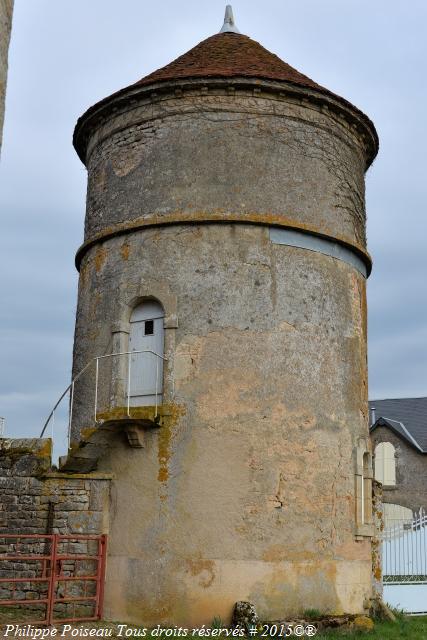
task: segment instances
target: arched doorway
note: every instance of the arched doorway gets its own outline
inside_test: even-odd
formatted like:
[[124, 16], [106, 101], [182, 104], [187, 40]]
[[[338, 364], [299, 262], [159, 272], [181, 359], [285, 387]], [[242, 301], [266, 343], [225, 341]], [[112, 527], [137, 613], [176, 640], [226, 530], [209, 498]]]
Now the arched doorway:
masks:
[[134, 308], [130, 321], [130, 338], [129, 342], [130, 360], [130, 384], [129, 393], [131, 406], [142, 406], [153, 405], [162, 403], [163, 383], [164, 324], [164, 311], [160, 303], [154, 300], [147, 300]]

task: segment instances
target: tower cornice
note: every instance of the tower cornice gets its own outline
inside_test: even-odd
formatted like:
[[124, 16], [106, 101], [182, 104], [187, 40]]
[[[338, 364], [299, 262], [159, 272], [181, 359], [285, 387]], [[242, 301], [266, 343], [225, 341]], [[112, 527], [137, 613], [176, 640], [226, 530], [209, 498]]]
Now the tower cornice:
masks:
[[75, 262], [78, 271], [84, 257], [92, 247], [113, 238], [156, 227], [163, 227], [175, 225], [202, 224], [217, 224], [226, 223], [255, 225], [294, 230], [305, 234], [335, 242], [356, 255], [366, 267], [366, 275], [370, 275], [372, 268], [372, 260], [370, 255], [363, 246], [346, 237], [334, 234], [328, 234], [320, 228], [313, 225], [298, 223], [293, 219], [283, 215], [254, 212], [249, 213], [217, 211], [218, 212], [195, 211], [190, 213], [179, 211], [170, 213], [166, 216], [154, 215], [146, 216], [123, 223], [112, 225], [87, 239], [77, 250]]
[[284, 81], [276, 81], [258, 78], [238, 77], [223, 78], [207, 77], [205, 78], [179, 78], [174, 80], [154, 82], [148, 85], [134, 85], [118, 92], [92, 106], [78, 119], [73, 136], [73, 144], [82, 162], [87, 166], [87, 154], [91, 138], [98, 128], [117, 115], [128, 113], [144, 104], [156, 103], [171, 97], [186, 97], [198, 90], [202, 96], [221, 91], [252, 92], [254, 97], [269, 97], [276, 100], [294, 100], [306, 106], [313, 106], [321, 110], [328, 110], [362, 139], [366, 149], [366, 160], [365, 171], [370, 167], [378, 152], [379, 144], [378, 137], [374, 124], [365, 114], [346, 100], [328, 91]]

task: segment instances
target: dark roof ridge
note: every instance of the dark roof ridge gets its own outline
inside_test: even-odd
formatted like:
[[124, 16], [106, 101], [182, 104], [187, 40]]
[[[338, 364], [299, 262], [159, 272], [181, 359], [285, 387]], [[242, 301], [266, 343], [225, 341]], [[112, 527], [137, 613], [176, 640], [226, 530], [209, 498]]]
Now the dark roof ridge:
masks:
[[[427, 451], [422, 448], [416, 440], [409, 432], [403, 423], [400, 421], [388, 418], [381, 416], [376, 421], [370, 428], [370, 432], [374, 431], [377, 427], [384, 426], [388, 426], [397, 436], [402, 438], [405, 440], [418, 451], [422, 453], [427, 453]], [[401, 427], [401, 431], [393, 425], [396, 424]]]
[[423, 451], [422, 447], [421, 447], [417, 441], [408, 430], [405, 426], [405, 425], [402, 421], [396, 420], [382, 416], [384, 420], [385, 420], [390, 423], [398, 423], [402, 428], [407, 435], [410, 440], [418, 447], [420, 451]]
[[402, 437], [409, 441], [413, 439], [424, 453], [427, 453], [427, 396], [418, 396], [420, 397], [404, 398], [378, 399], [369, 401], [369, 406], [371, 410], [375, 407], [376, 416], [377, 420], [375, 424], [380, 420], [383, 425], [390, 428], [397, 429]]
[[396, 400], [412, 400], [423, 399], [427, 400], [427, 396], [404, 396], [406, 397], [392, 398], [378, 398], [371, 400], [367, 401], [370, 403], [375, 402], [389, 401]]

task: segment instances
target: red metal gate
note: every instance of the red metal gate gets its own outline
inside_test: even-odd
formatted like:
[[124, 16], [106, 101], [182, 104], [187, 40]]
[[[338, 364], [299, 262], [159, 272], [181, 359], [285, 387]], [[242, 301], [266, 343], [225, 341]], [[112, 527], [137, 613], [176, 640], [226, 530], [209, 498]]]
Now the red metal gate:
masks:
[[107, 536], [103, 535], [30, 535], [0, 534], [0, 609], [11, 611], [14, 620], [28, 623], [49, 625], [70, 622], [97, 620], [102, 618]]

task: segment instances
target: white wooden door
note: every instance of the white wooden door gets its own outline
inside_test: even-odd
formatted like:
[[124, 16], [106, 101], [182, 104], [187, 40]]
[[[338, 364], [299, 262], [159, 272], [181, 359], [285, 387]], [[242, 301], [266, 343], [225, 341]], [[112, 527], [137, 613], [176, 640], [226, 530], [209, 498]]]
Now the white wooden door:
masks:
[[163, 356], [164, 348], [164, 312], [160, 304], [154, 301], [146, 301], [134, 309], [131, 318], [131, 326], [129, 346], [131, 365], [130, 390], [130, 405], [135, 406], [155, 405], [157, 395], [157, 404], [162, 403], [163, 379], [163, 359], [157, 356]]

